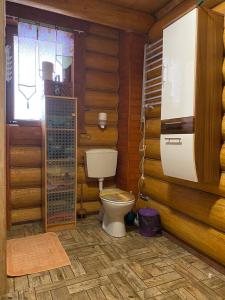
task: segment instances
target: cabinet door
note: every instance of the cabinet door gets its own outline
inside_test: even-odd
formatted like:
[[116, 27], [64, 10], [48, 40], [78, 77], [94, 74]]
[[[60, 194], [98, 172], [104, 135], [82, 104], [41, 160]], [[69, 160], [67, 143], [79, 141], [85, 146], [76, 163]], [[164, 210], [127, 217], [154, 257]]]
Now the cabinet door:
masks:
[[162, 90], [162, 96], [161, 119], [168, 119], [194, 116], [195, 106], [195, 86], [196, 64], [197, 27], [197, 22], [198, 10], [196, 8], [163, 30], [163, 58], [162, 83], [163, 81]]
[[196, 172], [195, 160], [194, 151], [194, 144], [195, 134], [171, 134], [167, 135], [165, 134], [161, 134], [160, 142], [161, 156], [163, 171], [165, 175], [182, 179], [197, 182], [198, 180]]

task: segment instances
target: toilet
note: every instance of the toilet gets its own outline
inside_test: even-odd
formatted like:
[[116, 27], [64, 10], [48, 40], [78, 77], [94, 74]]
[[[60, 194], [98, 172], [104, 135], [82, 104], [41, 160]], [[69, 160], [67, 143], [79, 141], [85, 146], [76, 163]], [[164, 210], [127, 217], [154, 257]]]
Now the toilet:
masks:
[[122, 237], [126, 235], [126, 230], [124, 222], [124, 217], [132, 208], [135, 202], [135, 198], [133, 194], [119, 189], [115, 188], [113, 189], [104, 189], [100, 192], [100, 196], [103, 206], [104, 211], [102, 227], [104, 231], [105, 231], [110, 235], [114, 237]]
[[105, 232], [114, 237], [122, 237], [126, 235], [126, 230], [124, 221], [124, 217], [132, 208], [135, 202], [135, 196], [130, 192], [124, 191], [117, 188], [113, 188], [103, 189], [103, 184], [104, 178], [111, 177], [115, 176], [116, 172], [117, 160], [118, 153], [117, 150], [111, 149], [91, 149], [86, 151], [86, 165], [87, 173], [88, 177], [93, 178], [97, 178], [99, 182], [100, 198], [102, 202], [103, 208], [103, 218], [102, 227]]

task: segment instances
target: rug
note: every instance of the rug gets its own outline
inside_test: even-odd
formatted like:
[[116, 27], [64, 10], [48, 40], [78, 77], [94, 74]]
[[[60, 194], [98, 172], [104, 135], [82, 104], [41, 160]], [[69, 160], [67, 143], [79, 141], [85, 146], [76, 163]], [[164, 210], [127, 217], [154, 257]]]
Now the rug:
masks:
[[7, 272], [8, 276], [19, 276], [41, 272], [69, 265], [71, 264], [69, 259], [63, 247], [60, 242], [56, 233], [51, 232], [22, 238], [7, 240]]

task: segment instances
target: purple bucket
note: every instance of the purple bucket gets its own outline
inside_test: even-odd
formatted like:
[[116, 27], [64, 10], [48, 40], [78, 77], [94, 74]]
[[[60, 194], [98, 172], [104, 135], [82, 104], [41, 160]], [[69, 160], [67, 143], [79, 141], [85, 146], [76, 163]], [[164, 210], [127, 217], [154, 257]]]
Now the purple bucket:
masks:
[[149, 237], [155, 236], [159, 234], [161, 234], [162, 229], [161, 225], [160, 218], [158, 211], [154, 209], [150, 208], [142, 208], [138, 210], [139, 228], [139, 233], [144, 236]]

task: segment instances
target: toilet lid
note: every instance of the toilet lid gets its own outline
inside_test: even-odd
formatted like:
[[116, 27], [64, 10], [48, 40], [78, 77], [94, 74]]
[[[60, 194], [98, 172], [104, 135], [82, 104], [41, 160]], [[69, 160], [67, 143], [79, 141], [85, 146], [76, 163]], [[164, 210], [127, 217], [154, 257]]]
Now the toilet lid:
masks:
[[123, 202], [134, 201], [135, 199], [134, 194], [133, 196], [132, 192], [123, 191], [123, 190], [117, 188], [114, 188], [110, 189], [105, 189], [100, 192], [100, 197], [104, 198], [106, 200], [114, 202]]

